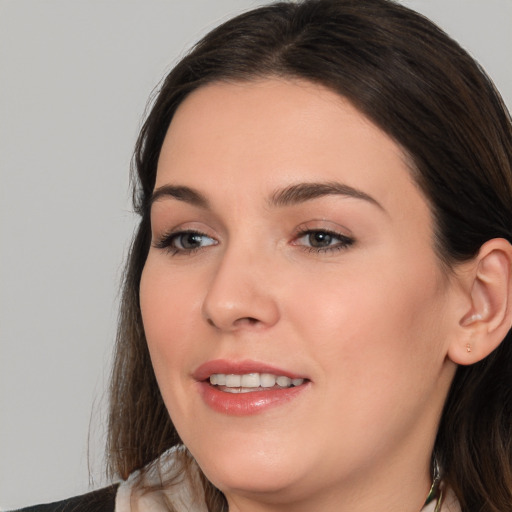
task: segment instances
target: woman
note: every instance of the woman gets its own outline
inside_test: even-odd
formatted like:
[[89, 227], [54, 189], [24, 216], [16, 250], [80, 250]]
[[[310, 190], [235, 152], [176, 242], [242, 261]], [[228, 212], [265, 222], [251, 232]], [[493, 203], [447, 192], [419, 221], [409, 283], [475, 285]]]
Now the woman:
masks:
[[[111, 472], [125, 481], [108, 491], [118, 510], [300, 510], [512, 511], [511, 389], [512, 133], [510, 118], [495, 88], [469, 56], [454, 42], [422, 16], [388, 0], [315, 0], [271, 5], [237, 17], [208, 34], [166, 78], [141, 133], [135, 153], [135, 204], [141, 218], [128, 263], [112, 386], [109, 447]], [[102, 502], [105, 492], [92, 497]]]

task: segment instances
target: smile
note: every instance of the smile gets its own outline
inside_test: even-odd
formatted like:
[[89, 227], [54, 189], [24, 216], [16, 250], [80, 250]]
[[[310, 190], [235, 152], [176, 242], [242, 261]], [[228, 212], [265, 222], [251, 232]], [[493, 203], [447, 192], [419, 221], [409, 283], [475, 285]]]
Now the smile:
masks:
[[231, 393], [248, 393], [270, 388], [283, 389], [302, 385], [305, 379], [299, 378], [292, 379], [286, 376], [279, 376], [269, 373], [226, 374], [212, 374], [209, 378], [210, 385], [217, 386], [219, 390]]

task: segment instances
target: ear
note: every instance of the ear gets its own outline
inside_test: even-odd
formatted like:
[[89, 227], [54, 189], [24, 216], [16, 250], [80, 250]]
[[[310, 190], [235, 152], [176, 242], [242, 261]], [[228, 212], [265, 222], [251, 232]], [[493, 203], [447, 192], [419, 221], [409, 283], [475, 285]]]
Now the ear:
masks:
[[477, 256], [469, 264], [469, 271], [463, 275], [469, 300], [469, 304], [459, 322], [458, 333], [449, 345], [448, 356], [456, 364], [467, 365], [475, 363], [483, 359], [499, 346], [512, 326], [512, 246], [506, 239], [491, 239], [482, 246]]

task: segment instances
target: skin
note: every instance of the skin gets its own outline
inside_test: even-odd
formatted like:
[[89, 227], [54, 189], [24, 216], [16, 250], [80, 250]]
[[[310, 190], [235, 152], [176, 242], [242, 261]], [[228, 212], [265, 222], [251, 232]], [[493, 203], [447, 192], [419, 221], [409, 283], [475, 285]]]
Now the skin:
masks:
[[[231, 511], [413, 511], [421, 509], [431, 483], [429, 461], [439, 419], [455, 366], [448, 356], [461, 311], [461, 285], [456, 277], [445, 273], [433, 249], [433, 226], [428, 203], [413, 181], [402, 149], [343, 98], [323, 87], [306, 82], [271, 79], [254, 82], [212, 84], [195, 91], [181, 104], [170, 126], [161, 151], [155, 190], [167, 185], [191, 187], [206, 198], [208, 205], [163, 194], [151, 205], [152, 242], [142, 277], [140, 297], [145, 331], [155, 372], [166, 405], [178, 432], [208, 478], [225, 493]], [[192, 374], [203, 363], [218, 358], [238, 361], [248, 359], [274, 365], [310, 379], [304, 390], [292, 400], [253, 415], [238, 417], [214, 411], [203, 402]], [[369, 196], [329, 194], [285, 204], [270, 204], [278, 191], [300, 183], [343, 183]], [[184, 237], [174, 236], [170, 247], [162, 248], [163, 237], [188, 230], [201, 232], [197, 251], [179, 250]], [[331, 231], [353, 241], [333, 237], [326, 248], [314, 248], [304, 229], [317, 232]]]

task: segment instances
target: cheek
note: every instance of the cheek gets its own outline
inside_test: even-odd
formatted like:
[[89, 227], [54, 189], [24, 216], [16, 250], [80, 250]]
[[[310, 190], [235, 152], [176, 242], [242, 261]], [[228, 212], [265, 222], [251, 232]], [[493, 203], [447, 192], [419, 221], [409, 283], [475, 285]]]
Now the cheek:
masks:
[[[445, 295], [437, 277], [427, 270], [426, 274], [385, 272], [382, 267], [379, 272], [346, 276], [342, 279], [316, 280], [314, 285], [310, 282], [296, 310], [295, 323], [300, 327], [295, 331], [308, 339], [307, 350], [319, 369], [320, 383], [328, 395], [323, 412], [324, 424], [351, 429], [350, 434], [356, 438], [361, 425], [381, 425], [379, 432], [367, 430], [366, 435], [375, 435], [375, 443], [386, 428], [397, 429], [392, 418], [400, 418], [404, 426], [410, 424], [420, 414], [419, 409], [425, 406], [436, 388], [443, 366], [445, 333], [442, 320]], [[347, 424], [347, 411], [352, 420]], [[409, 416], [403, 411], [413, 411]]]
[[[297, 327], [297, 334], [308, 338], [311, 351], [327, 365], [336, 367], [337, 371], [361, 381], [368, 381], [370, 371], [392, 379], [394, 371], [425, 372], [429, 363], [441, 364], [443, 357], [443, 309], [446, 299], [440, 273], [433, 264], [420, 269], [411, 265], [400, 268], [397, 262], [387, 265], [383, 260], [381, 265], [367, 265], [344, 272], [342, 268], [326, 274], [316, 274], [315, 278], [304, 276], [294, 289], [294, 293], [285, 300], [290, 304], [294, 303], [293, 322]], [[425, 357], [430, 354], [429, 361], [425, 366]]]
[[159, 382], [176, 374], [167, 370], [183, 367], [182, 362], [190, 347], [188, 336], [198, 328], [197, 315], [200, 304], [193, 292], [195, 286], [187, 286], [180, 277], [180, 273], [170, 271], [155, 258], [150, 255], [143, 270], [140, 287], [140, 304], [145, 334], [156, 375]]

